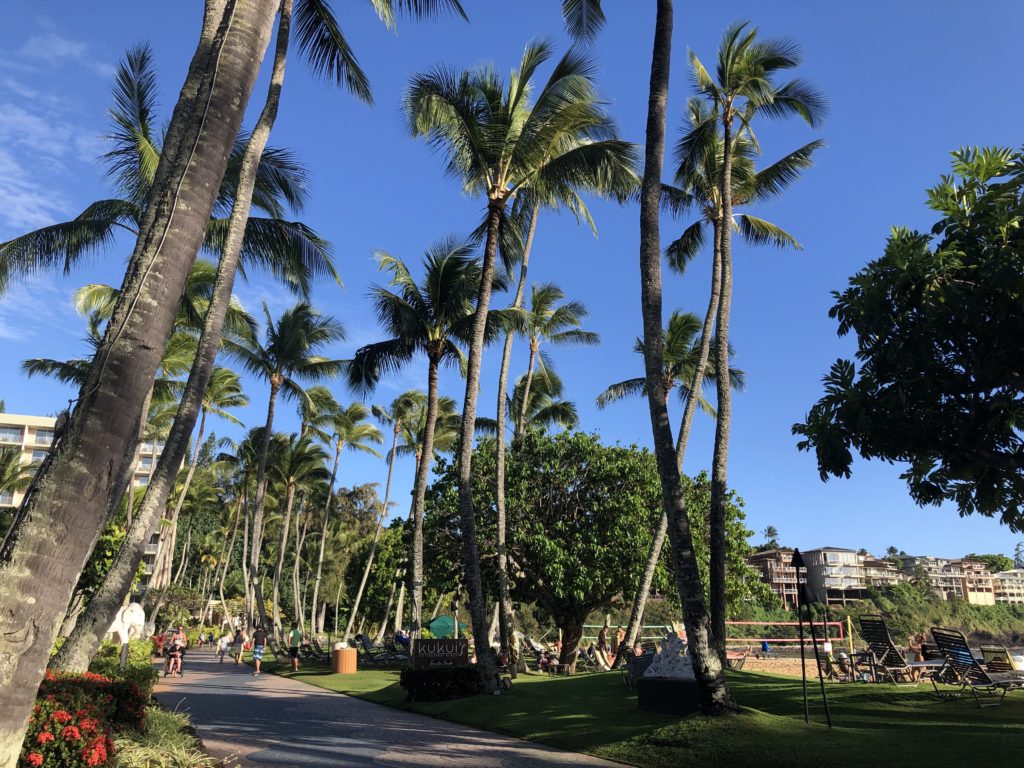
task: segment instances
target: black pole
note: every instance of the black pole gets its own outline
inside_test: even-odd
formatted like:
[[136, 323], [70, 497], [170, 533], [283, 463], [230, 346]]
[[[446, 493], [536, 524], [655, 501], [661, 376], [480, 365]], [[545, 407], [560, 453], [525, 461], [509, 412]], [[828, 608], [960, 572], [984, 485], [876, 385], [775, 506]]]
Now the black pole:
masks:
[[[829, 706], [824, 679], [822, 674], [820, 658], [817, 641], [817, 636], [813, 614], [809, 604], [808, 609], [814, 654], [817, 664], [819, 681], [828, 725], [831, 729], [832, 724]], [[804, 682], [805, 700], [806, 707], [806, 678]], [[827, 624], [826, 626], [826, 638], [827, 636]], [[797, 590], [802, 592], [802, 589]]]
[[804, 591], [800, 582], [800, 570], [804, 568], [803, 558], [798, 549], [795, 549], [792, 559], [791, 564], [797, 571], [797, 605], [801, 666], [803, 701], [805, 723], [809, 722], [809, 709], [806, 674], [803, 625], [803, 603]]

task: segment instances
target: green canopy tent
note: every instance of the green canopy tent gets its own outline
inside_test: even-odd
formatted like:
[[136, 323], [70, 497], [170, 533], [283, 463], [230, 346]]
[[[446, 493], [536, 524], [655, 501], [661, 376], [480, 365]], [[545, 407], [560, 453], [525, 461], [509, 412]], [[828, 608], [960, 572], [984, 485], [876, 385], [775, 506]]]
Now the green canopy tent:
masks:
[[[453, 617], [449, 615], [440, 615], [424, 625], [423, 628], [428, 630], [433, 637], [440, 639], [446, 639], [455, 637], [455, 621]], [[467, 625], [459, 620], [459, 637], [464, 636]]]

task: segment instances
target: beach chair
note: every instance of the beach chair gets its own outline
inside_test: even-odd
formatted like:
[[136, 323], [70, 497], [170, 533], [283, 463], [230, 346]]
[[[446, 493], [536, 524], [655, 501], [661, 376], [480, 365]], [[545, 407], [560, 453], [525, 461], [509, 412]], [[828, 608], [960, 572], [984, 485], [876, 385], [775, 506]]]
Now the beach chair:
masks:
[[884, 619], [878, 615], [867, 615], [860, 618], [862, 634], [868, 648], [869, 662], [872, 668], [876, 682], [888, 680], [897, 685], [918, 685], [904, 656], [893, 642]]
[[629, 690], [633, 690], [637, 679], [643, 675], [645, 671], [649, 668], [655, 658], [655, 654], [645, 654], [641, 656], [632, 656], [628, 658], [626, 663], [622, 668], [624, 682]]
[[1005, 646], [999, 645], [988, 645], [986, 646], [981, 646], [980, 650], [985, 667], [988, 672], [1003, 673], [1009, 673], [1022, 671], [1016, 663]]
[[[938, 627], [933, 627], [931, 631], [937, 646], [942, 652], [945, 658], [945, 666], [931, 678], [937, 694], [942, 695], [946, 693], [939, 688], [939, 683], [959, 687], [958, 694], [968, 689], [972, 692], [979, 707], [995, 706], [1001, 704], [1006, 695], [1010, 691], [1024, 688], [1024, 672], [1016, 671], [1000, 672], [987, 670], [975, 657], [963, 633], [958, 630]], [[984, 693], [997, 699], [982, 700], [980, 693]]]
[[729, 668], [737, 671], [742, 669], [748, 656], [751, 652], [751, 647], [749, 645], [741, 651], [726, 651], [726, 663]]

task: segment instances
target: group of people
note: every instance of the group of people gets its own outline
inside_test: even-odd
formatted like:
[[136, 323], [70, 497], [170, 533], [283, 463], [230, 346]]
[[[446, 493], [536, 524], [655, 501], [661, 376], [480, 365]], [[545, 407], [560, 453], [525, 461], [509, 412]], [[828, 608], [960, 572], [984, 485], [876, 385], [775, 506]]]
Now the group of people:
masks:
[[[225, 657], [231, 657], [236, 665], [241, 663], [244, 651], [251, 649], [254, 663], [254, 676], [261, 674], [263, 655], [268, 642], [268, 634], [261, 624], [257, 624], [250, 638], [243, 627], [227, 628], [218, 639], [213, 632], [200, 631], [197, 641], [197, 648], [209, 647], [216, 652], [220, 663], [224, 662]], [[188, 638], [183, 625], [178, 625], [176, 629], [169, 628], [152, 639], [166, 659], [164, 677], [182, 677], [182, 661], [189, 644]], [[297, 672], [299, 668], [299, 652], [305, 638], [296, 621], [291, 627], [287, 635], [292, 671]], [[408, 635], [404, 635], [404, 644], [408, 645]], [[403, 638], [396, 637], [397, 642], [403, 642]]]

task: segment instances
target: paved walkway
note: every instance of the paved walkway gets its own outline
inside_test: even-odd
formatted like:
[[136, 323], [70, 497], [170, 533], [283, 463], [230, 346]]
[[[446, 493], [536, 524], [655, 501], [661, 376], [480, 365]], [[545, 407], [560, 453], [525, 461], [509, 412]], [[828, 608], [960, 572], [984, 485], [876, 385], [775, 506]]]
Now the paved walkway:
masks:
[[214, 654], [199, 650], [188, 653], [184, 678], [161, 679], [154, 692], [163, 706], [188, 712], [207, 749], [219, 759], [233, 758], [229, 765], [283, 768], [328, 768], [355, 766], [392, 766], [464, 768], [539, 768], [543, 766], [622, 767], [615, 763], [382, 706], [273, 675], [252, 676], [249, 666], [218, 663]]

